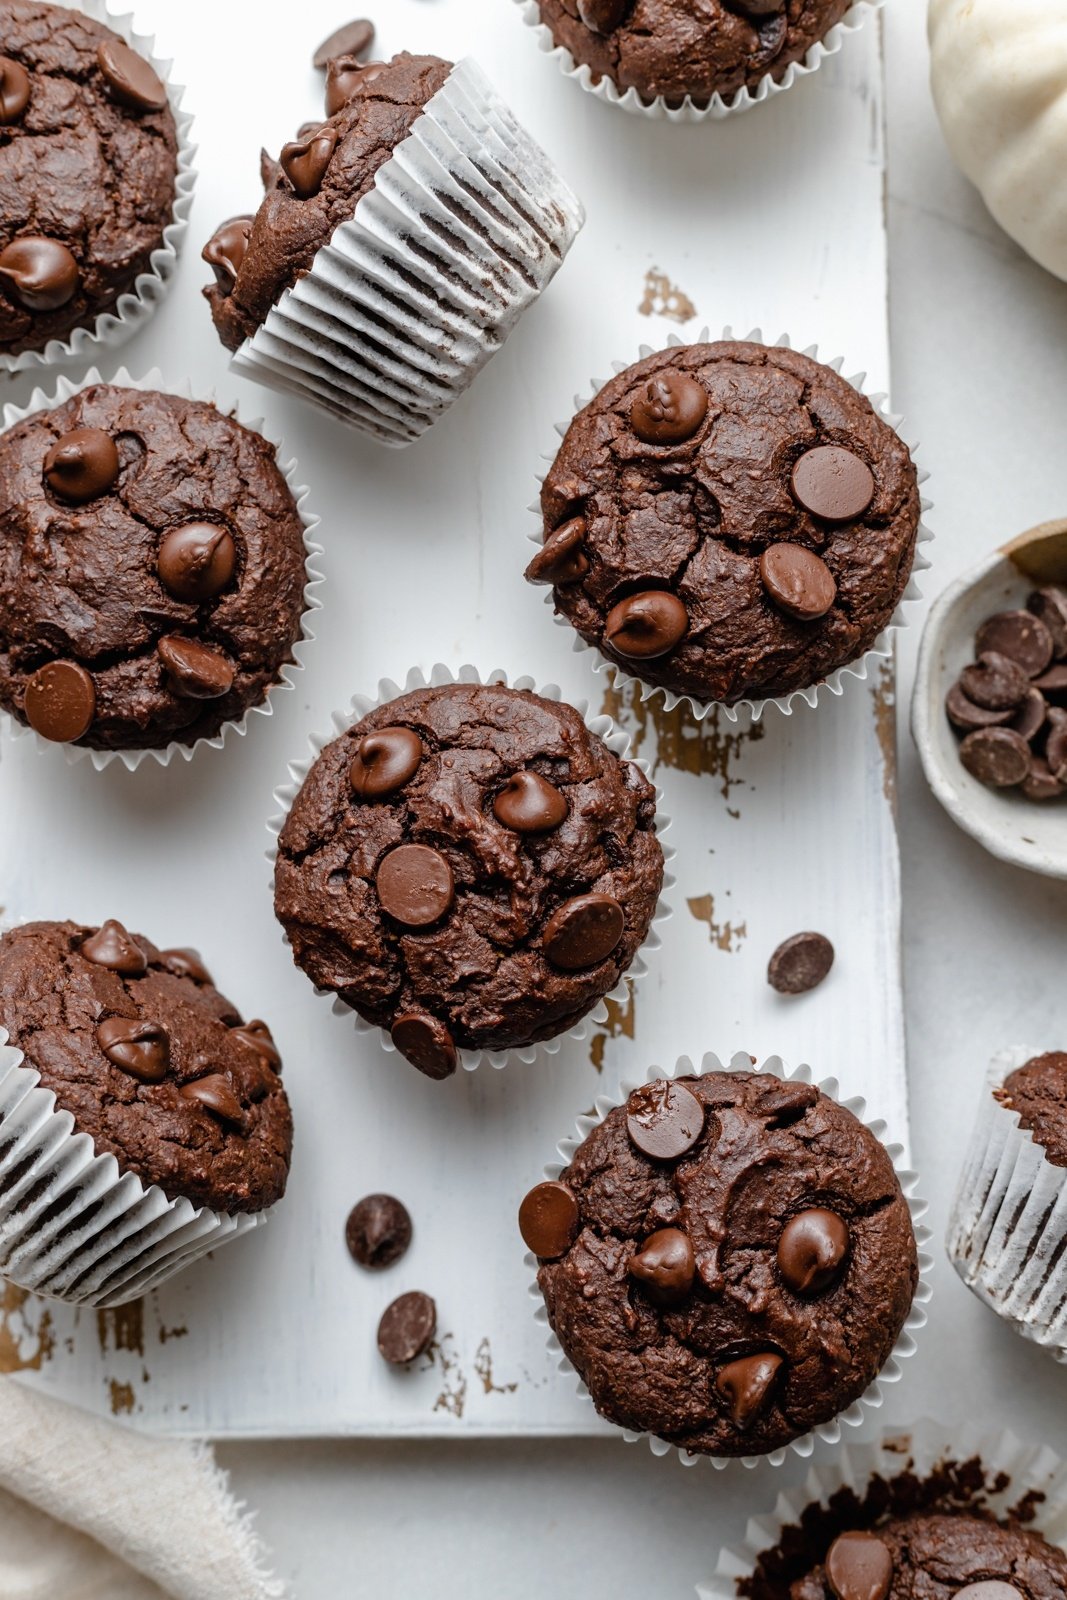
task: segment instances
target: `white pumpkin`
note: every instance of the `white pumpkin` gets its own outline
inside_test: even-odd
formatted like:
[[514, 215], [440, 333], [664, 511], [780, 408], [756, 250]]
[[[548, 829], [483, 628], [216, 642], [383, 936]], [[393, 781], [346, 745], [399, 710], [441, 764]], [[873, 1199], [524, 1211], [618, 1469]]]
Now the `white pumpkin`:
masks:
[[1060, 278], [1067, 279], [1067, 0], [930, 0], [928, 25], [932, 56], [932, 88], [944, 135], [955, 160], [978, 189], [995, 219], [1036, 261]]

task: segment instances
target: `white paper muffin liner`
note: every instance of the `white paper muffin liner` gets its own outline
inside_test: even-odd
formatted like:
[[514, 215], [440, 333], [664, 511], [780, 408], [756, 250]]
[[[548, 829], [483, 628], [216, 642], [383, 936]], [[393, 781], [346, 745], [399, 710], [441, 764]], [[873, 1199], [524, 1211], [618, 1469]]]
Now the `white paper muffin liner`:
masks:
[[[281, 667], [277, 681], [268, 687], [263, 701], [247, 708], [240, 719], [225, 723], [218, 733], [189, 745], [176, 740], [161, 749], [103, 750], [46, 740], [9, 712], [0, 710], [3, 723], [15, 737], [31, 737], [40, 752], [62, 750], [69, 765], [87, 758], [98, 772], [117, 760], [132, 772], [150, 758], [165, 767], [176, 755], [188, 761], [202, 748], [221, 749], [228, 735], [243, 736], [248, 730], [251, 716], [271, 716], [275, 694], [294, 688], [296, 675], [303, 668], [306, 649], [316, 638], [310, 620], [323, 604], [319, 591], [325, 580], [316, 563], [323, 554], [323, 547], [312, 538], [321, 520], [308, 509], [309, 489], [298, 484], [296, 459], [284, 462], [280, 456], [281, 445], [266, 432], [261, 418], [250, 420], [243, 416], [238, 405], [218, 408], [250, 431], [258, 433], [275, 447], [277, 464], [294, 499], [303, 527], [306, 583], [303, 591], [304, 609], [301, 620], [301, 632], [292, 649], [292, 660]], [[1, 415], [4, 432], [38, 411], [54, 409], [84, 389], [98, 383], [145, 391], [160, 391], [186, 399], [216, 404], [214, 392], [198, 393], [187, 379], [172, 386], [155, 367], [142, 378], [135, 378], [123, 367], [110, 380], [103, 379], [95, 367], [77, 381], [61, 375], [51, 393], [37, 387], [26, 406], [4, 405]]]
[[173, 63], [154, 54], [154, 37], [135, 31], [132, 14], [113, 15], [103, 0], [76, 0], [76, 9], [109, 28], [148, 61], [165, 84], [175, 124], [178, 144], [172, 220], [164, 227], [161, 245], [151, 253], [149, 269], [139, 274], [110, 310], [100, 313], [91, 323], [73, 330], [63, 338], [51, 339], [41, 350], [27, 350], [16, 356], [0, 354], [0, 373], [13, 374], [59, 364], [97, 360], [105, 350], [121, 347], [153, 314], [173, 278], [188, 222], [196, 179], [193, 163], [197, 148], [191, 141], [193, 116], [180, 108], [185, 88], [171, 84], [169, 74]]
[[271, 387], [298, 394], [387, 445], [398, 447], [414, 442], [462, 394], [556, 273], [585, 220], [582, 205], [472, 60], [461, 61], [375, 177], [374, 185], [316, 255], [309, 272], [283, 294], [255, 334], [244, 342], [231, 361], [233, 369]]
[[906, 1429], [887, 1430], [871, 1443], [848, 1442], [836, 1454], [833, 1461], [811, 1467], [804, 1484], [781, 1492], [771, 1513], [749, 1519], [743, 1541], [721, 1550], [713, 1576], [697, 1585], [698, 1600], [738, 1600], [737, 1582], [750, 1576], [762, 1555], [777, 1546], [786, 1527], [796, 1527], [809, 1504], [826, 1505], [840, 1490], [849, 1490], [862, 1500], [872, 1479], [893, 1480], [906, 1471], [924, 1479], [945, 1464], [965, 1464], [977, 1458], [985, 1469], [986, 1486], [978, 1503], [1000, 1521], [1009, 1516], [1032, 1492], [1035, 1498], [1033, 1528], [1053, 1545], [1067, 1546], [1067, 1465], [1046, 1446], [1024, 1443], [1008, 1430], [984, 1430], [969, 1420], [951, 1426], [925, 1417]]
[[[746, 1051], [735, 1053], [727, 1063], [708, 1051], [697, 1064], [684, 1055], [668, 1068], [650, 1067], [641, 1080], [623, 1080], [614, 1093], [597, 1096], [593, 1113], [577, 1117], [577, 1135], [563, 1139], [557, 1147], [560, 1160], [544, 1167], [545, 1180], [558, 1180], [591, 1130], [605, 1120], [609, 1112], [625, 1104], [631, 1093], [643, 1083], [723, 1072], [767, 1073], [789, 1082], [814, 1083], [820, 1092], [849, 1110], [882, 1143], [891, 1160], [910, 1212], [918, 1251], [919, 1279], [912, 1305], [890, 1356], [867, 1390], [842, 1413], [808, 1433], [764, 1455], [725, 1457], [692, 1453], [649, 1432], [617, 1427], [627, 1444], [646, 1440], [654, 1456], [675, 1455], [687, 1467], [706, 1462], [720, 1470], [739, 1460], [747, 1468], [766, 1462], [779, 1467], [791, 1454], [810, 1458], [818, 1439], [834, 1446], [840, 1442], [844, 1426], [857, 1426], [884, 1403], [884, 1387], [901, 1379], [901, 1363], [916, 1352], [915, 1332], [926, 1324], [933, 1260], [925, 1248], [932, 1234], [921, 1222], [928, 1204], [917, 1197], [918, 1174], [903, 1165], [904, 1149], [900, 1143], [885, 1144], [886, 1122], [866, 1118], [866, 1101], [860, 1096], [843, 1099], [837, 1078], [816, 1080], [808, 1064], [790, 1068], [776, 1055], [757, 1065]], [[562, 1373], [576, 1373], [549, 1323], [547, 1308], [537, 1281], [538, 1260], [528, 1251], [524, 1259], [531, 1274], [530, 1296], [536, 1304], [535, 1318], [547, 1331], [547, 1345]], [[592, 1396], [579, 1377], [576, 1391], [592, 1406]]]
[[538, 0], [516, 0], [525, 22], [534, 32], [541, 50], [553, 58], [564, 75], [604, 102], [636, 115], [678, 123], [717, 121], [760, 104], [790, 88], [797, 81], [814, 73], [828, 57], [839, 53], [847, 35], [858, 31], [870, 14], [880, 9], [886, 0], [856, 0], [839, 23], [835, 25], [777, 80], [768, 72], [753, 91], [744, 86], [727, 100], [717, 92], [706, 106], [687, 96], [681, 105], [672, 108], [662, 96], [646, 102], [633, 87], [623, 91], [608, 76], [595, 81], [591, 67], [576, 62], [570, 51], [556, 43], [548, 26], [542, 22]]
[[[894, 635], [908, 625], [907, 610], [922, 597], [915, 574], [929, 568], [930, 562], [922, 547], [934, 537], [924, 519], [933, 502], [921, 496], [921, 514], [911, 575], [907, 586], [889, 623], [866, 653], [840, 667], [815, 684], [781, 697], [757, 700], [744, 698], [731, 705], [714, 701], [704, 701], [646, 681], [603, 654], [598, 647], [585, 641], [564, 614], [555, 612], [553, 587], [546, 586], [545, 602], [553, 613], [553, 621], [572, 635], [574, 652], [590, 654], [594, 671], [607, 675], [616, 688], [636, 684], [642, 703], [660, 696], [668, 712], [681, 704], [688, 708], [696, 720], [700, 721], [719, 710], [732, 722], [737, 722], [744, 711], [756, 723], [770, 705], [789, 716], [798, 702], [814, 708], [822, 692], [840, 697], [849, 678], [866, 681], [878, 663], [893, 657]], [[860, 372], [844, 380], [867, 398], [879, 418], [900, 435], [901, 416], [890, 411], [885, 393], [866, 393], [866, 373]], [[538, 522], [527, 537], [539, 549], [545, 541], [540, 490], [559, 448], [541, 456], [548, 466], [539, 476], [539, 494], [531, 508]], [[720, 339], [760, 344], [772, 348], [794, 348], [789, 336], [782, 334], [770, 347], [758, 328], [740, 337], [727, 326]], [[702, 344], [711, 341], [707, 327], [693, 340], [670, 334], [665, 348]], [[592, 379], [591, 395], [574, 397], [575, 416], [610, 380]], [[930, 474], [918, 464], [916, 447], [904, 441], [915, 464], [919, 485], [926, 482]], [[562, 440], [574, 420], [573, 416], [565, 422], [557, 422], [554, 429]], [[841, 375], [845, 358], [838, 357], [823, 364]], [[641, 345], [637, 360], [642, 360], [658, 352], [655, 346]], [[805, 347], [800, 353], [816, 361], [820, 359], [817, 345]], [[635, 364], [632, 360], [613, 362], [614, 376]]]
[[1017, 1046], [994, 1057], [982, 1088], [974, 1131], [951, 1212], [946, 1247], [954, 1268], [968, 1288], [1023, 1336], [1050, 1352], [1058, 1361], [1067, 1365], [1067, 1169], [1053, 1165], [1015, 1112], [1000, 1104], [992, 1094], [1012, 1071], [1044, 1052]]
[[[581, 715], [589, 731], [601, 739], [619, 759], [629, 759], [652, 782], [648, 763], [631, 755], [631, 739], [609, 716], [591, 714], [587, 701], [565, 701], [558, 685], [539, 685], [527, 675], [512, 679], [500, 668], [483, 675], [469, 663], [455, 671], [438, 662], [427, 673], [417, 667], [410, 668], [403, 686], [385, 678], [379, 681], [377, 697], [354, 695], [348, 709], [334, 712], [328, 732], [311, 736], [309, 756], [289, 765], [289, 781], [274, 792], [280, 810], [266, 824], [273, 840], [266, 855], [271, 864], [271, 894], [278, 838], [306, 776], [324, 748], [375, 709], [417, 689], [460, 683], [499, 684], [534, 693], [547, 701], [568, 703]], [[668, 869], [675, 852], [664, 840], [671, 819], [662, 812], [662, 791], [656, 786], [655, 828], [665, 861], [663, 886], [647, 936], [617, 987], [594, 1006], [577, 1024], [550, 1039], [503, 1050], [458, 1049], [460, 1067], [469, 1072], [485, 1065], [498, 1069], [517, 1063], [529, 1065], [542, 1056], [557, 1054], [564, 1040], [582, 1041], [608, 1020], [607, 1002], [625, 1004], [629, 993], [628, 984], [642, 981], [648, 969], [644, 956], [661, 948], [659, 926], [673, 914], [666, 894], [676, 881]], [[360, 1035], [378, 1034], [387, 1053], [398, 1053], [388, 1031], [368, 1022], [336, 995], [316, 986], [315, 994], [331, 1003], [335, 1014], [349, 1018]]]
[[0, 1028], [0, 1275], [21, 1288], [70, 1303], [102, 1308], [124, 1304], [153, 1289], [208, 1252], [264, 1224], [270, 1212], [226, 1215], [183, 1199], [169, 1200], [158, 1186], [147, 1186], [131, 1172], [123, 1175], [114, 1155], [97, 1155], [90, 1135], [76, 1132], [73, 1114], [56, 1109], [56, 1095], [41, 1086], [38, 1072], [24, 1064], [24, 1056]]

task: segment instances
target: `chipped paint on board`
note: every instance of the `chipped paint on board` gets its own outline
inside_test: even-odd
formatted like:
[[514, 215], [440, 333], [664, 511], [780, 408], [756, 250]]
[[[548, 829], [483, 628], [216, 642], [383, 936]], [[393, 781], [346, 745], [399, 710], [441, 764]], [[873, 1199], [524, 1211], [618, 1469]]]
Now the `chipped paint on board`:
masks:
[[0, 1373], [7, 1374], [28, 1371], [40, 1371], [53, 1355], [55, 1347], [54, 1323], [51, 1311], [27, 1291], [9, 1283], [0, 1283]]
[[[764, 738], [763, 722], [741, 722], [722, 728], [719, 709], [713, 709], [705, 719], [699, 721], [684, 702], [668, 712], [661, 698], [642, 700], [640, 685], [632, 682], [620, 690], [612, 686], [606, 690], [601, 710], [629, 731], [635, 756], [645, 755], [651, 762], [654, 773], [664, 766], [696, 776], [708, 775], [718, 779], [722, 798], [729, 802], [733, 790], [746, 781], [736, 770], [748, 745]], [[654, 736], [655, 754], [646, 748]], [[736, 817], [739, 813], [728, 806], [729, 814]]]
[[436, 1354], [440, 1364], [443, 1378], [442, 1388], [433, 1405], [433, 1412], [444, 1412], [459, 1419], [463, 1417], [468, 1386], [467, 1379], [455, 1350], [455, 1341], [452, 1333], [446, 1333], [431, 1348], [431, 1353]]
[[875, 728], [882, 758], [883, 778], [883, 793], [896, 819], [897, 811], [896, 719], [896, 681], [894, 665], [891, 661], [885, 661], [880, 664], [872, 694]]
[[494, 1380], [492, 1355], [489, 1337], [485, 1336], [479, 1343], [474, 1358], [474, 1371], [480, 1379], [485, 1394], [506, 1394], [515, 1393], [519, 1384], [515, 1381], [498, 1385]]
[[633, 1040], [635, 1036], [635, 995], [633, 979], [625, 978], [627, 996], [624, 1003], [605, 996], [607, 1015], [605, 1024], [592, 1038], [590, 1046], [590, 1059], [598, 1073], [603, 1070], [606, 1045], [609, 1038], [625, 1037]]
[[144, 1301], [140, 1299], [122, 1306], [97, 1312], [97, 1331], [101, 1354], [105, 1356], [111, 1351], [133, 1353], [143, 1357], [145, 1352]]
[[110, 1409], [113, 1416], [128, 1415], [134, 1413], [136, 1402], [134, 1390], [131, 1383], [121, 1383], [113, 1379], [109, 1382], [110, 1400]]
[[728, 921], [720, 923], [715, 920], [715, 903], [713, 895], [707, 894], [687, 899], [687, 906], [692, 916], [708, 926], [711, 943], [718, 949], [726, 953], [737, 953], [747, 935], [747, 923], [739, 923], [735, 925]]
[[658, 267], [653, 267], [646, 273], [642, 298], [638, 306], [639, 314], [646, 316], [657, 315], [684, 324], [699, 315], [696, 306], [680, 287], [676, 286]]

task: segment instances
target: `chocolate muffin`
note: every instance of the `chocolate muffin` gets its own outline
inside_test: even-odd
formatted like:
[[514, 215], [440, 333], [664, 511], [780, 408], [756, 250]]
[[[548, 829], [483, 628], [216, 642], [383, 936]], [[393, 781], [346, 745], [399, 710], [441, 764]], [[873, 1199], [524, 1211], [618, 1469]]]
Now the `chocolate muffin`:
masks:
[[271, 444], [209, 404], [151, 391], [92, 385], [52, 410], [35, 413], [0, 437], [0, 706], [47, 738], [103, 750], [133, 750], [195, 744], [264, 700], [300, 638], [306, 576], [302, 521]]
[[275, 910], [288, 935], [296, 962], [320, 989], [332, 991], [368, 1021], [389, 1031], [399, 1052], [430, 1077], [444, 1078], [456, 1070], [458, 1049], [498, 1051], [552, 1038], [571, 1027], [619, 983], [649, 931], [663, 879], [663, 855], [654, 829], [655, 789], [632, 762], [620, 759], [588, 729], [575, 709], [502, 684], [459, 683], [411, 691], [374, 710], [322, 751], [303, 783], [280, 834], [275, 877]]
[[554, 1333], [602, 1416], [622, 1427], [652, 1434], [692, 1453], [748, 1457], [771, 1452], [838, 1416], [858, 1400], [886, 1363], [909, 1313], [918, 1280], [917, 1248], [910, 1213], [887, 1152], [853, 1114], [809, 1084], [784, 1081], [768, 1073], [712, 1071], [704, 1075], [644, 1084], [588, 1134], [557, 1182], [538, 1185], [523, 1202], [519, 1228], [539, 1261], [538, 1278]]
[[997, 1101], [1018, 1117], [1021, 1127], [1031, 1133], [1035, 1143], [1041, 1146], [1046, 1160], [1053, 1166], [1067, 1169], [1067, 1053], [1049, 1052], [1034, 1058], [1011, 1073], [994, 1093]]
[[110, 29], [77, 10], [33, 0], [0, 0], [0, 353], [16, 355], [90, 325], [151, 269], [151, 254], [164, 244], [164, 230], [172, 221], [178, 160], [178, 138], [165, 87], [151, 66]]
[[849, 9], [853, 0], [539, 0], [540, 13], [556, 44], [568, 50], [578, 64], [588, 66], [594, 82], [610, 78], [623, 93], [633, 88], [646, 104], [661, 97], [673, 108], [689, 97], [703, 107], [717, 94], [728, 101], [745, 88], [754, 93], [766, 75], [777, 81], [837, 24]]
[[555, 607], [588, 643], [641, 679], [703, 702], [772, 698], [808, 688], [869, 650], [895, 613], [911, 574], [921, 513], [916, 470], [905, 444], [865, 398], [833, 370], [789, 348], [724, 341], [661, 351], [619, 374], [573, 420], [542, 488], [545, 543], [526, 571], [529, 581], [553, 585]]
[[374, 185], [376, 173], [408, 135], [426, 104], [447, 80], [453, 65], [437, 58], [401, 54], [388, 63], [359, 64], [341, 58], [342, 71], [330, 71], [326, 103], [332, 113], [325, 122], [306, 126], [275, 160], [264, 154], [260, 168], [266, 193], [256, 216], [234, 217], [221, 225], [202, 253], [215, 272], [216, 282], [204, 289], [220, 339], [232, 352], [256, 332], [280, 297], [307, 273], [318, 251], [329, 242], [337, 226], [351, 219], [360, 200]]
[[186, 949], [163, 950], [111, 920], [98, 929], [69, 922], [36, 922], [19, 927], [0, 936], [0, 1024], [56, 1099], [56, 1109], [72, 1114], [75, 1132], [91, 1136], [97, 1153], [114, 1155], [121, 1171], [160, 1188], [170, 1201], [181, 1198], [229, 1215], [263, 1211], [284, 1195], [291, 1157], [292, 1125], [289, 1104], [280, 1080], [281, 1060], [264, 1022], [244, 1022], [238, 1010], [216, 989], [197, 952]]

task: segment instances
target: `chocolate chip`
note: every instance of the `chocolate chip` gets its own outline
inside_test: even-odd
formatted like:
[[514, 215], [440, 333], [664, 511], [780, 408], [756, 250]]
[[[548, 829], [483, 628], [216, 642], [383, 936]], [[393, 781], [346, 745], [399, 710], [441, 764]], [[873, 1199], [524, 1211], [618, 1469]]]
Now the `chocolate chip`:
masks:
[[1067, 588], [1051, 585], [1032, 592], [1027, 601], [1027, 609], [1043, 622], [1052, 639], [1054, 659], [1059, 660], [1067, 656]]
[[87, 937], [79, 947], [81, 955], [88, 961], [128, 977], [142, 976], [147, 970], [147, 957], [141, 947], [135, 942], [122, 924], [116, 920], [110, 918], [95, 932]]
[[761, 581], [771, 600], [790, 617], [805, 622], [817, 620], [827, 614], [833, 607], [837, 592], [836, 581], [823, 559], [805, 546], [789, 543], [778, 543], [766, 548], [760, 559], [759, 568]]
[[779, 1354], [769, 1352], [739, 1358], [721, 1369], [715, 1380], [716, 1391], [726, 1401], [734, 1424], [742, 1433], [750, 1426], [766, 1402], [783, 1364], [783, 1359]]
[[251, 215], [239, 215], [222, 223], [202, 250], [202, 259], [212, 267], [218, 287], [226, 297], [231, 294], [247, 252], [250, 235], [254, 220]]
[[621, 25], [631, 7], [633, 0], [578, 0], [578, 11], [580, 19], [589, 29], [602, 35], [610, 34]]
[[680, 1305], [689, 1296], [695, 1277], [695, 1259], [691, 1241], [685, 1232], [676, 1228], [665, 1228], [655, 1232], [646, 1239], [640, 1251], [631, 1258], [628, 1268], [630, 1275], [638, 1280], [654, 1303], [668, 1308]]
[[213, 981], [200, 956], [198, 951], [190, 947], [168, 949], [160, 953], [160, 961], [164, 968], [173, 975], [191, 980], [201, 984], [209, 984]]
[[829, 1548], [825, 1563], [826, 1576], [836, 1600], [886, 1600], [892, 1584], [893, 1564], [891, 1552], [881, 1539], [871, 1533], [857, 1530], [841, 1533]]
[[458, 1052], [450, 1031], [443, 1022], [428, 1014], [411, 1012], [399, 1014], [394, 1020], [391, 1031], [391, 1038], [399, 1053], [422, 1073], [433, 1080], [441, 1081], [455, 1073], [458, 1063]]
[[761, 1087], [753, 1107], [757, 1115], [767, 1121], [768, 1126], [777, 1128], [790, 1126], [801, 1120], [808, 1110], [818, 1102], [819, 1093], [814, 1085], [798, 1082], [785, 1082], [767, 1074], [765, 1085]]
[[0, 124], [9, 125], [17, 121], [23, 114], [29, 102], [31, 85], [29, 75], [20, 63], [8, 57], [0, 57]]
[[651, 590], [629, 596], [614, 606], [607, 616], [604, 633], [605, 641], [618, 654], [626, 658], [639, 660], [659, 658], [671, 652], [684, 637], [689, 625], [688, 613], [682, 601], [675, 595], [665, 591]]
[[535, 1186], [522, 1200], [518, 1217], [520, 1233], [529, 1250], [541, 1260], [555, 1260], [565, 1255], [580, 1231], [580, 1214], [578, 1201], [572, 1190], [562, 1182], [546, 1181]]
[[280, 1074], [282, 1067], [282, 1059], [269, 1028], [261, 1019], [253, 1019], [232, 1029], [231, 1036], [239, 1040], [253, 1050], [261, 1061], [276, 1074]]
[[1050, 664], [1053, 654], [1053, 643], [1051, 635], [1041, 620], [1027, 610], [1011, 610], [992, 615], [983, 623], [976, 634], [975, 653], [980, 659], [986, 652], [1005, 656], [1017, 663], [1030, 678], [1038, 677]]
[[794, 465], [791, 477], [792, 492], [799, 504], [819, 520], [835, 524], [844, 524], [858, 519], [870, 506], [875, 494], [875, 479], [868, 465], [853, 452], [841, 446], [817, 446], [804, 453]]
[[625, 917], [622, 907], [611, 895], [590, 893], [575, 897], [561, 905], [549, 919], [544, 929], [543, 948], [545, 956], [552, 965], [563, 971], [580, 971], [597, 965], [615, 950], [625, 932]]
[[219, 595], [232, 580], [236, 568], [237, 554], [234, 539], [226, 528], [211, 522], [191, 522], [169, 530], [161, 542], [157, 557], [157, 572], [163, 586], [175, 599], [191, 603], [206, 601]]
[[157, 653], [177, 694], [194, 699], [216, 699], [225, 696], [232, 686], [236, 670], [233, 662], [216, 649], [180, 635], [172, 634], [157, 640]]
[[184, 1085], [179, 1092], [184, 1099], [201, 1106], [220, 1121], [241, 1128], [244, 1123], [244, 1112], [228, 1077], [222, 1074], [211, 1074]]
[[642, 1086], [632, 1092], [627, 1100], [627, 1131], [630, 1139], [637, 1149], [652, 1160], [675, 1161], [687, 1153], [699, 1140], [704, 1127], [705, 1109], [701, 1101], [682, 1085], [670, 1080], [661, 1079]]
[[1048, 705], [1040, 690], [1032, 687], [1029, 691], [1019, 710], [1012, 715], [1008, 725], [1029, 743], [1033, 742], [1044, 727], [1048, 711]]
[[839, 1277], [850, 1247], [850, 1231], [846, 1222], [834, 1212], [824, 1208], [812, 1208], [794, 1215], [781, 1231], [777, 1248], [777, 1264], [783, 1280], [791, 1291], [801, 1297], [813, 1297], [823, 1294]]
[[384, 1360], [393, 1365], [407, 1365], [428, 1350], [436, 1331], [436, 1306], [431, 1297], [420, 1291], [411, 1291], [394, 1300], [386, 1309], [379, 1323], [377, 1337], [378, 1350]]
[[1014, 660], [997, 652], [987, 652], [979, 656], [978, 660], [964, 669], [960, 677], [960, 686], [971, 701], [982, 707], [994, 710], [1015, 709], [1021, 706], [1030, 686], [1028, 676]]
[[156, 1022], [112, 1017], [101, 1022], [97, 1028], [97, 1041], [102, 1051], [114, 1065], [143, 1083], [159, 1083], [166, 1077], [170, 1059], [170, 1043], [167, 1028]]
[[383, 62], [361, 64], [354, 56], [346, 54], [329, 61], [325, 91], [325, 109], [328, 117], [335, 115], [353, 96], [360, 87], [380, 77], [387, 64]]
[[63, 499], [76, 503], [86, 502], [108, 491], [118, 479], [120, 468], [118, 452], [111, 436], [98, 428], [81, 428], [62, 435], [51, 447], [44, 458], [43, 475], [49, 488]]
[[983, 1580], [964, 1587], [956, 1592], [955, 1600], [1027, 1600], [1024, 1591], [1012, 1584], [1001, 1580]]
[[649, 379], [633, 402], [630, 414], [631, 427], [636, 436], [645, 443], [660, 445], [678, 444], [692, 438], [702, 425], [708, 410], [709, 398], [705, 387], [693, 377], [676, 369], [670, 369]]
[[0, 283], [9, 290], [15, 300], [31, 311], [49, 311], [61, 308], [73, 298], [80, 280], [79, 267], [70, 250], [61, 242], [42, 236], [24, 236], [9, 243], [0, 253]]
[[997, 711], [978, 706], [968, 698], [958, 681], [947, 693], [945, 704], [949, 719], [956, 727], [966, 732], [985, 727], [1006, 725], [1011, 722], [1018, 713], [1011, 709]]
[[560, 791], [534, 770], [525, 770], [514, 773], [493, 801], [493, 815], [504, 826], [516, 832], [537, 834], [555, 830], [563, 823], [569, 812], [568, 802]]
[[304, 199], [312, 197], [318, 193], [334, 153], [338, 137], [337, 129], [324, 125], [312, 135], [286, 144], [281, 152], [280, 165], [298, 197]]
[[453, 904], [455, 889], [452, 870], [444, 855], [431, 847], [417, 844], [404, 844], [389, 851], [379, 864], [376, 875], [377, 894], [383, 910], [396, 921], [406, 927], [419, 928], [428, 927], [440, 920]]
[[772, 954], [768, 966], [767, 981], [778, 993], [794, 995], [808, 992], [822, 983], [832, 969], [835, 953], [831, 941], [819, 932], [808, 931], [799, 933], [783, 941]]
[[[787, 39], [789, 22], [787, 14], [783, 9], [775, 13], [766, 15], [752, 14], [751, 19], [757, 29], [758, 47], [749, 58], [750, 70], [769, 66], [780, 52]], [[786, 0], [775, 0], [779, 4], [784, 4]]]
[[361, 1199], [350, 1212], [346, 1225], [345, 1234], [348, 1250], [357, 1264], [374, 1271], [386, 1269], [400, 1260], [409, 1248], [412, 1238], [412, 1223], [408, 1211], [400, 1201], [388, 1194], [372, 1194]]
[[390, 726], [365, 735], [358, 743], [349, 772], [349, 783], [356, 797], [365, 801], [381, 799], [398, 791], [415, 775], [426, 753], [419, 737], [412, 729], [400, 726]]
[[1016, 732], [1007, 728], [979, 729], [967, 735], [960, 747], [960, 760], [967, 771], [985, 786], [995, 788], [1012, 787], [1023, 783], [1031, 769], [1031, 754], [1025, 740]]
[[1042, 802], [1061, 798], [1066, 793], [1065, 788], [1052, 773], [1046, 761], [1042, 758], [1034, 756], [1031, 761], [1031, 769], [1021, 786], [1021, 792], [1029, 801]]
[[754, 18], [766, 18], [782, 10], [788, 0], [725, 0], [729, 8]]
[[1067, 664], [1055, 664], [1034, 680], [1034, 686], [1040, 689], [1047, 696], [1057, 697], [1067, 693]]
[[1046, 762], [1051, 772], [1059, 783], [1067, 785], [1067, 712], [1059, 708], [1055, 708], [1049, 712], [1050, 730], [1046, 745]]
[[589, 571], [590, 563], [583, 544], [588, 530], [585, 518], [577, 517], [570, 520], [549, 534], [540, 550], [526, 568], [525, 577], [530, 583], [562, 586], [579, 581]]
[[89, 673], [76, 662], [58, 661], [46, 664], [35, 671], [25, 687], [24, 710], [29, 725], [44, 738], [56, 742], [74, 742], [85, 734], [92, 724], [96, 707], [95, 685]]
[[114, 97], [126, 106], [139, 111], [155, 111], [163, 109], [167, 103], [166, 88], [150, 64], [121, 40], [115, 37], [102, 42], [97, 51], [98, 65]]
[[374, 25], [368, 19], [358, 19], [344, 25], [333, 32], [316, 50], [313, 57], [313, 65], [317, 69], [324, 72], [331, 60], [343, 55], [362, 56], [371, 48], [375, 35]]

